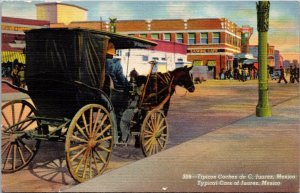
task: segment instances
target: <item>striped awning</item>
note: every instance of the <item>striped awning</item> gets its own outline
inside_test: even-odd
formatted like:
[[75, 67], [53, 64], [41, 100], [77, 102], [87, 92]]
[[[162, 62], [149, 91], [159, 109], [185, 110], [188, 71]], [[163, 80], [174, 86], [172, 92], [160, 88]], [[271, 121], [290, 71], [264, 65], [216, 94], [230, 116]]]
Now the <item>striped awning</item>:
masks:
[[18, 59], [18, 62], [21, 63], [25, 64], [26, 60], [25, 59], [25, 54], [24, 54], [20, 52], [6, 51], [2, 51], [1, 53], [2, 57], [2, 61], [0, 62], [5, 63], [10, 62], [14, 62], [15, 59]]

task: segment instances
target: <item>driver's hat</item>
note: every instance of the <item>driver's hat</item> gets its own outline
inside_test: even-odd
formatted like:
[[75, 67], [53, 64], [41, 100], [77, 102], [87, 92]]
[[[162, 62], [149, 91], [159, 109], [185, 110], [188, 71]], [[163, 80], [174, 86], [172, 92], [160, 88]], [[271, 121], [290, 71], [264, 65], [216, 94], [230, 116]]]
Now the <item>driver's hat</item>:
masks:
[[116, 51], [115, 48], [114, 44], [111, 42], [109, 42], [107, 47], [107, 51], [106, 54], [109, 55], [114, 56]]

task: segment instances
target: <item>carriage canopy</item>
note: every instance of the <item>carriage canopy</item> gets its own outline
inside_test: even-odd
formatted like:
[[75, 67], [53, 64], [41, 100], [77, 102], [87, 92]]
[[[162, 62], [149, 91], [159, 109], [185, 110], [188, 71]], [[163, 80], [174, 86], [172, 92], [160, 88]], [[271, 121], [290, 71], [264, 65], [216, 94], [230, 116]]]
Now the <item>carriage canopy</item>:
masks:
[[48, 28], [46, 29], [39, 29], [31, 30], [26, 32], [26, 62], [27, 66], [26, 73], [26, 80], [43, 78], [65, 81], [79, 81], [96, 88], [102, 87], [105, 73], [104, 69], [107, 44], [109, 40], [115, 45], [116, 49], [133, 48], [148, 48], [156, 45], [156, 43], [142, 39], [122, 35], [113, 33], [75, 28], [71, 29], [67, 28]]

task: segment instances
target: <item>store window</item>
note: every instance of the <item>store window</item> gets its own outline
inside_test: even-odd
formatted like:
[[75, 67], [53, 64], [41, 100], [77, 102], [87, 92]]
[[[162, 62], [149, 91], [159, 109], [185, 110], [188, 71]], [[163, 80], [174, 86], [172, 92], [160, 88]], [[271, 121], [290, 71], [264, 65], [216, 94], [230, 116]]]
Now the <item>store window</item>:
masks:
[[190, 45], [194, 45], [196, 42], [196, 37], [195, 33], [189, 33], [188, 36], [188, 44]]
[[140, 37], [143, 38], [147, 38], [147, 34], [140, 34]]
[[154, 61], [158, 61], [160, 59], [157, 57], [152, 57], [153, 62]]
[[220, 33], [218, 32], [214, 32], [213, 35], [212, 43], [219, 44], [220, 42]]
[[159, 34], [157, 33], [153, 33], [155, 34], [151, 34], [151, 38], [154, 39], [159, 39]]
[[201, 33], [201, 41], [200, 39], [201, 43], [202, 44], [208, 44], [208, 33]]
[[116, 55], [118, 56], [122, 56], [122, 50], [118, 49], [117, 51], [116, 49]]
[[203, 61], [201, 60], [197, 60], [193, 61], [193, 66], [203, 66]]
[[179, 43], [183, 43], [184, 42], [183, 39], [183, 33], [177, 33], [176, 36], [176, 42]]
[[163, 37], [165, 41], [171, 41], [171, 34], [169, 33], [164, 33], [164, 36]]
[[211, 67], [216, 66], [216, 61], [214, 60], [209, 60], [208, 62], [207, 60], [207, 65]]
[[144, 61], [148, 61], [148, 56], [144, 55], [142, 57], [143, 62]]

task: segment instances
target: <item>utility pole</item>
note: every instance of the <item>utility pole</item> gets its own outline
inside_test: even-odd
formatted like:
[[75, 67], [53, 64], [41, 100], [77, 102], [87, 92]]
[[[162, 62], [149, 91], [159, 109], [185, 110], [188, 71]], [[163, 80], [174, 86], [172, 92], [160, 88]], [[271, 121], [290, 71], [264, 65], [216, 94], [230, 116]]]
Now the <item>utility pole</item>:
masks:
[[260, 1], [256, 3], [257, 13], [257, 17], [258, 41], [258, 57], [259, 67], [258, 71], [259, 79], [259, 98], [258, 103], [256, 107], [256, 116], [259, 117], [270, 117], [272, 114], [271, 108], [269, 104], [268, 93], [268, 79], [267, 58], [267, 48], [268, 36], [269, 20], [269, 16], [270, 2], [268, 1]]

